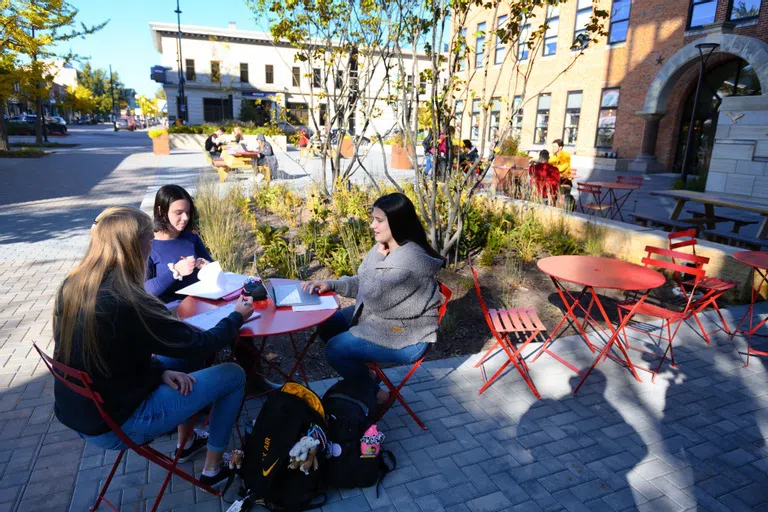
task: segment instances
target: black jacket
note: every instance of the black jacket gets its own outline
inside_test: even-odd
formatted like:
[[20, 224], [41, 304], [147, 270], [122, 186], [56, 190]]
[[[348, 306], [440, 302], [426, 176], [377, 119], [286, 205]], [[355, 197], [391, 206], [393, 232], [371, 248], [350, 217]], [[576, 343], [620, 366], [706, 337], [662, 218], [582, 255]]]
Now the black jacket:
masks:
[[215, 152], [220, 150], [221, 144], [214, 140], [214, 136], [218, 137], [215, 132], [214, 134], [209, 135], [205, 141], [205, 150], [208, 152]]
[[[103, 397], [105, 410], [118, 425], [122, 425], [138, 407], [161, 383], [161, 375], [165, 369], [159, 361], [151, 356], [156, 354], [177, 358], [183, 358], [195, 355], [211, 355], [233, 341], [243, 322], [241, 314], [234, 312], [207, 331], [197, 331], [185, 324], [170, 317], [157, 319], [145, 318], [148, 330], [144, 326], [135, 310], [122, 299], [115, 296], [103, 285], [97, 300], [97, 334], [109, 372], [108, 376], [99, 372], [92, 364], [89, 373], [93, 380], [93, 389]], [[78, 432], [88, 435], [99, 435], [109, 431], [92, 402], [70, 390], [57, 379], [54, 386], [55, 404], [55, 413], [60, 422]], [[87, 371], [82, 356], [82, 330], [75, 329], [72, 355], [68, 366]], [[59, 332], [53, 332], [56, 346], [55, 356], [58, 361]], [[165, 308], [158, 304], [158, 310]], [[163, 341], [158, 341], [151, 333]]]

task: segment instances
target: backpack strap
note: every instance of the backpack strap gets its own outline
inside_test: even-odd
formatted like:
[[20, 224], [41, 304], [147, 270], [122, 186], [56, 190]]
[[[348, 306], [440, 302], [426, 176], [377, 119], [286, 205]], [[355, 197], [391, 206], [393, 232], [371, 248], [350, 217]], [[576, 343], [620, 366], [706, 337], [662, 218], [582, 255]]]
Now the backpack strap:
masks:
[[[396, 468], [396, 458], [393, 452], [386, 450], [382, 450], [379, 459], [379, 475], [378, 480], [376, 486], [376, 497], [379, 498], [379, 487], [388, 473], [394, 471]], [[389, 464], [387, 463], [386, 459], [389, 459]]]

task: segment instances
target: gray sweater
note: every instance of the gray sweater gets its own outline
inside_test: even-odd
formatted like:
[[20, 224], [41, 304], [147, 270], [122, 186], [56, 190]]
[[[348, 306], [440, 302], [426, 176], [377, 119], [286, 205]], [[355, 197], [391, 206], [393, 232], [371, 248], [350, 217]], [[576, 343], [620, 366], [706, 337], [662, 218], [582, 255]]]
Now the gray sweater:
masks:
[[409, 242], [393, 251], [387, 257], [377, 252], [378, 243], [369, 251], [359, 268], [357, 275], [330, 281], [331, 289], [343, 296], [357, 299], [350, 332], [355, 336], [388, 348], [399, 349], [421, 342], [435, 343], [438, 324], [438, 309], [442, 301], [436, 276], [443, 262], [430, 256], [417, 244]]

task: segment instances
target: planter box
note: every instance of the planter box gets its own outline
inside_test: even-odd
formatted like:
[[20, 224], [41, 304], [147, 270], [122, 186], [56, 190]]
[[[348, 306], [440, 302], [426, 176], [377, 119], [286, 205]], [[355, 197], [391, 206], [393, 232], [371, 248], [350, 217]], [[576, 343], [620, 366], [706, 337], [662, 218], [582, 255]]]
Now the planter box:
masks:
[[190, 150], [203, 151], [205, 145], [206, 135], [198, 134], [169, 134], [170, 149], [177, 149]]
[[391, 163], [390, 165], [392, 169], [407, 170], [413, 168], [411, 161], [406, 150], [403, 146], [399, 145], [392, 145], [391, 156]]
[[164, 134], [159, 136], [152, 139], [153, 147], [153, 153], [156, 155], [170, 155], [170, 143], [168, 134]]

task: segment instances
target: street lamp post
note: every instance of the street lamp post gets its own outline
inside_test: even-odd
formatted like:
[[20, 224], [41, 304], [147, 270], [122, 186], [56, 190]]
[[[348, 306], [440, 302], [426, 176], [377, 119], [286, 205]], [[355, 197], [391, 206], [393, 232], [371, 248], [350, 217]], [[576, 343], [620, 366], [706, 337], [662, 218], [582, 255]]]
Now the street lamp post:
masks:
[[117, 119], [115, 106], [114, 87], [112, 68], [110, 63], [109, 70], [110, 68], [110, 93], [112, 101], [112, 118], [114, 131], [117, 131], [117, 125], [116, 123]]
[[716, 43], [701, 43], [695, 45], [700, 54], [700, 69], [691, 117], [688, 130], [686, 146], [683, 159], [682, 168], [682, 173], [681, 177], [683, 184], [686, 184], [688, 172], [688, 163], [691, 156], [691, 148], [693, 140], [693, 134], [695, 126], [695, 120], [696, 112], [699, 100], [701, 87], [707, 63], [712, 54], [720, 45]]
[[184, 87], [185, 78], [183, 73], [182, 62], [181, 36], [180, 17], [181, 12], [179, 2], [179, 0], [177, 0], [177, 8], [175, 12], [177, 15], [177, 33], [178, 81], [177, 118], [183, 121], [186, 121], [186, 105]]

